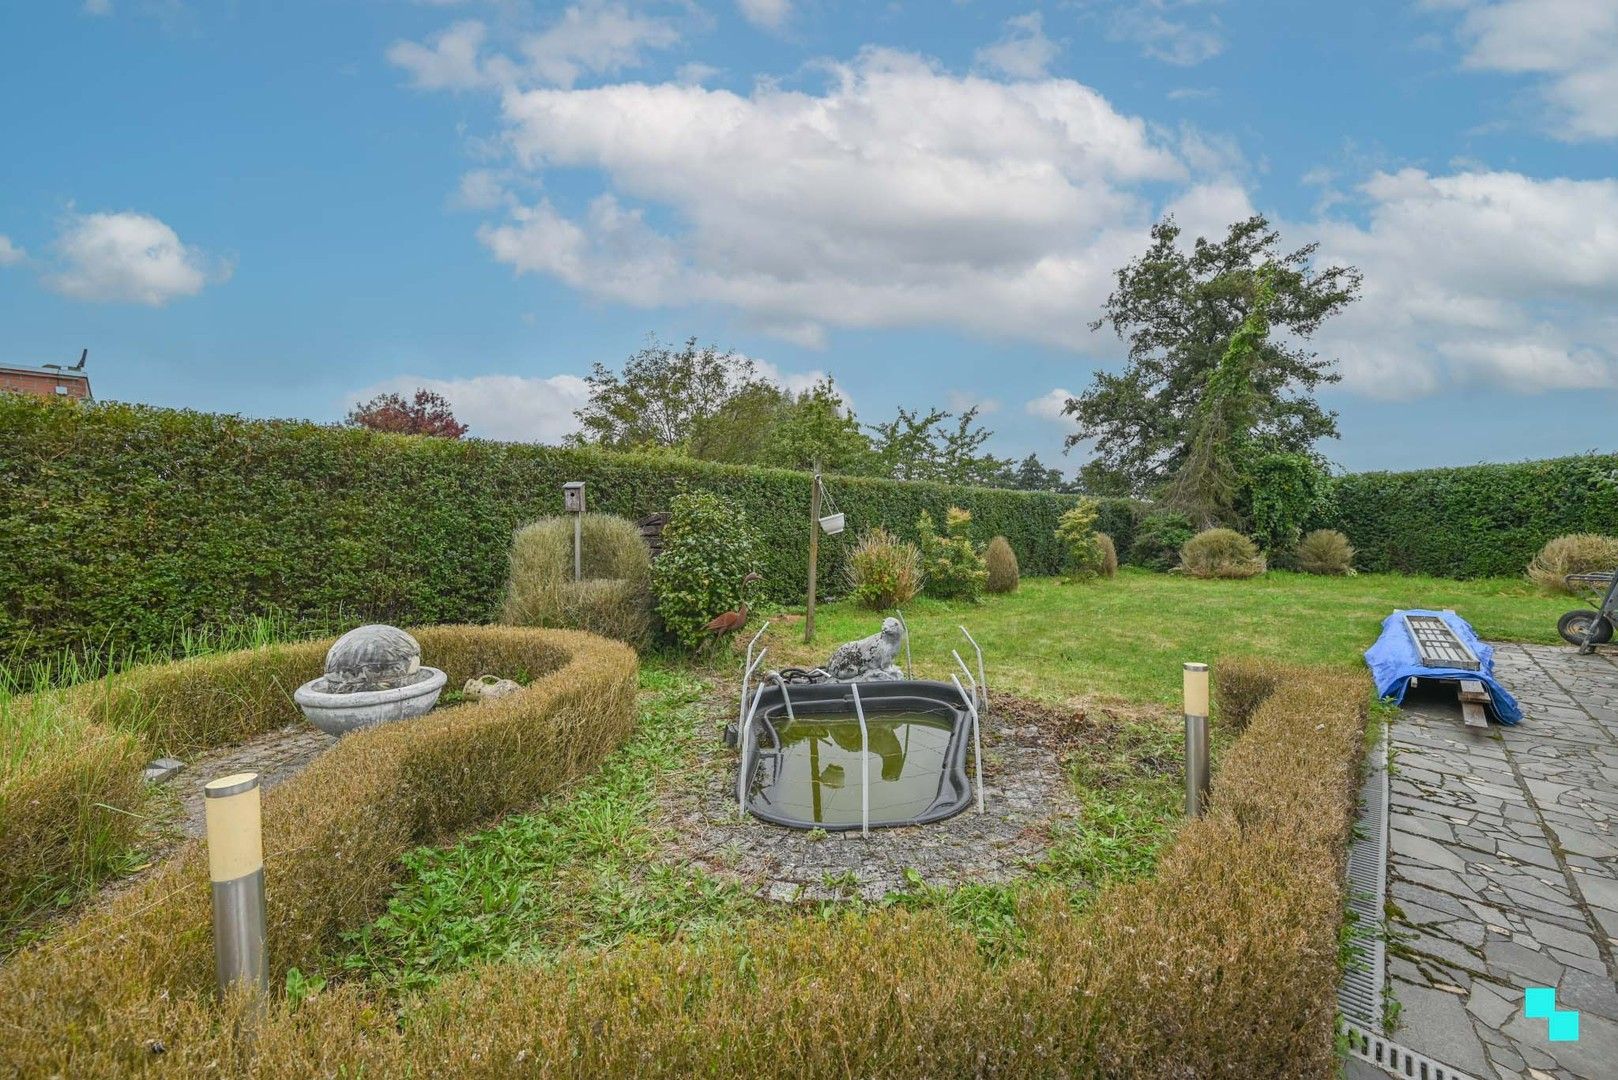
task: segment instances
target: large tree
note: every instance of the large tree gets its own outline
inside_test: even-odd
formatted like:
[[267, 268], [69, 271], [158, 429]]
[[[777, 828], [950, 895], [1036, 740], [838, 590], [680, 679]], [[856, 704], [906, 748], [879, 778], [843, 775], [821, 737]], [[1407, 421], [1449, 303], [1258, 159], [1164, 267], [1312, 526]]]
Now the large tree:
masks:
[[795, 469], [809, 469], [817, 462], [827, 471], [856, 475], [872, 474], [879, 466], [870, 439], [831, 379], [827, 378], [799, 394], [786, 405], [768, 436], [760, 463]]
[[582, 427], [574, 441], [617, 450], [686, 449], [693, 439], [706, 437], [709, 450], [723, 459], [736, 457], [721, 448], [722, 434], [708, 427], [740, 395], [750, 396], [749, 405], [776, 406], [780, 394], [761, 379], [753, 362], [732, 352], [721, 353], [712, 345], [700, 349], [694, 336], [679, 347], [654, 342], [628, 359], [621, 374], [597, 362], [586, 380], [590, 388], [590, 401], [575, 413]]
[[976, 423], [979, 409], [975, 405], [957, 416], [945, 410], [934, 408], [924, 413], [900, 407], [892, 421], [870, 425], [876, 456], [883, 474], [900, 480], [930, 480], [962, 484], [1003, 485], [1011, 462], [980, 452], [983, 445], [993, 433]]
[[1065, 407], [1080, 425], [1067, 444], [1093, 439], [1095, 458], [1081, 470], [1081, 483], [1094, 493], [1148, 492], [1179, 472], [1190, 449], [1198, 402], [1235, 332], [1254, 309], [1260, 268], [1270, 267], [1269, 335], [1257, 343], [1246, 369], [1253, 393], [1248, 435], [1279, 452], [1306, 453], [1318, 439], [1337, 436], [1335, 414], [1321, 409], [1314, 396], [1320, 384], [1338, 381], [1331, 361], [1307, 349], [1307, 342], [1324, 320], [1343, 309], [1358, 293], [1362, 277], [1354, 266], [1312, 267], [1315, 243], [1282, 254], [1279, 235], [1261, 214], [1232, 224], [1222, 242], [1198, 238], [1188, 253], [1179, 245], [1181, 230], [1169, 217], [1153, 227], [1147, 252], [1118, 271], [1116, 287], [1092, 329], [1108, 325], [1129, 344], [1129, 360], [1122, 374], [1098, 372], [1091, 387]]
[[457, 421], [447, 400], [433, 391], [419, 388], [409, 402], [398, 393], [380, 394], [368, 401], [357, 404], [347, 415], [346, 424], [392, 433], [425, 435], [458, 439], [468, 430], [468, 426]]

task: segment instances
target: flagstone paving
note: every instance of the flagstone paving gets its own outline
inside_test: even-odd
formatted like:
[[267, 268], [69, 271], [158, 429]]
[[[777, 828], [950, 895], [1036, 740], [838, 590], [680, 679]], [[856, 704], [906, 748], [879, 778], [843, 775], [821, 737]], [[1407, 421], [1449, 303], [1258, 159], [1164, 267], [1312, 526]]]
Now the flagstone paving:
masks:
[[[1618, 713], [1618, 665], [1609, 655], [1581, 656], [1570, 647], [1498, 645], [1494, 673], [1520, 699], [1526, 718], [1516, 727], [1466, 728], [1451, 696], [1413, 694], [1392, 730], [1388, 919], [1388, 988], [1399, 1005], [1393, 1040], [1479, 1078], [1618, 1080]], [[1555, 987], [1557, 1007], [1580, 1012], [1578, 1041], [1548, 1042], [1546, 1021], [1523, 1016], [1523, 992], [1529, 986]]]

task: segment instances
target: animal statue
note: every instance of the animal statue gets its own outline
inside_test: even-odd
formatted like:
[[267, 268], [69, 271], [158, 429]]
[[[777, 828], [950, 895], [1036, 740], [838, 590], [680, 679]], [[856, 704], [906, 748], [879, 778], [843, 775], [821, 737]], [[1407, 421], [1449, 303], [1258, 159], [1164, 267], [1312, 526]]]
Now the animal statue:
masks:
[[823, 669], [832, 679], [842, 682], [900, 679], [904, 675], [895, 663], [903, 638], [903, 625], [897, 618], [886, 618], [879, 632], [868, 637], [841, 645], [834, 650]]
[[739, 590], [742, 598], [737, 608], [723, 613], [710, 620], [703, 628], [706, 633], [719, 637], [733, 633], [745, 625], [749, 616], [749, 608], [746, 598], [747, 587], [763, 579], [758, 573], [750, 572], [742, 580]]

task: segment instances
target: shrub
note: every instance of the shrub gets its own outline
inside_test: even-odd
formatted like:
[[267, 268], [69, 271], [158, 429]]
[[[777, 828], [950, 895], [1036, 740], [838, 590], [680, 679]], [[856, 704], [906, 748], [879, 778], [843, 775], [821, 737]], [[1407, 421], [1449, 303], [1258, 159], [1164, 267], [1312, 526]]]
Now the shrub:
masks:
[[[524, 444], [411, 437], [298, 422], [264, 421], [116, 403], [78, 404], [0, 393], [0, 535], [27, 558], [0, 558], [0, 663], [106, 642], [120, 652], [172, 647], [176, 630], [226, 624], [266, 612], [283, 612], [303, 634], [378, 620], [399, 625], [491, 621], [501, 609], [513, 531], [521, 524], [558, 511], [563, 481], [586, 480], [592, 509], [633, 519], [669, 509], [670, 496], [681, 488], [712, 491], [771, 540], [759, 553], [762, 595], [781, 602], [801, 601], [806, 585], [810, 478], [805, 473], [700, 462], [674, 455], [638, 455]], [[909, 539], [921, 510], [940, 518], [951, 504], [972, 510], [976, 529], [1010, 538], [1027, 573], [1058, 573], [1063, 552], [1051, 533], [1073, 496], [860, 477], [831, 477], [838, 505], [859, 529], [879, 525]], [[1132, 502], [1115, 498], [1102, 503], [1106, 530], [1126, 546]], [[849, 544], [821, 544], [820, 580], [834, 592]]]
[[1243, 481], [1242, 512], [1249, 524], [1252, 536], [1262, 550], [1274, 553], [1289, 552], [1298, 542], [1305, 526], [1319, 511], [1329, 476], [1323, 464], [1314, 455], [1299, 453], [1270, 453], [1258, 457], [1249, 467]]
[[570, 517], [547, 517], [518, 530], [513, 537], [509, 577], [501, 617], [502, 622], [514, 625], [580, 629], [625, 642], [639, 649], [648, 643], [650, 628], [650, 552], [637, 526], [626, 519], [610, 515], [591, 513], [582, 515], [580, 552], [581, 580], [573, 580], [573, 522]]
[[1102, 532], [1096, 532], [1093, 537], [1098, 549], [1100, 562], [1098, 572], [1102, 577], [1111, 578], [1116, 576], [1119, 564], [1115, 546], [1111, 536]]
[[1064, 575], [1069, 582], [1090, 580], [1103, 574], [1105, 551], [1098, 542], [1094, 527], [1097, 516], [1097, 507], [1094, 500], [1082, 497], [1078, 504], [1064, 513], [1059, 521], [1056, 533], [1067, 551], [1064, 563]]
[[[399, 855], [494, 815], [522, 807], [595, 767], [631, 731], [637, 678], [635, 654], [621, 644], [574, 631], [497, 627], [429, 627], [413, 631], [433, 664], [446, 670], [451, 686], [484, 672], [527, 672], [530, 684], [496, 701], [445, 707], [416, 719], [368, 728], [347, 736], [298, 774], [262, 797], [268, 932], [273, 982], [281, 985], [290, 967], [308, 968], [339, 943], [340, 932], [362, 925], [380, 909], [400, 868]], [[214, 979], [206, 847], [195, 839], [147, 878], [92, 910], [61, 938], [18, 954], [0, 972], [0, 1001], [27, 1001], [29, 1025], [64, 1039], [88, 1016], [112, 1017], [154, 1008], [162, 997], [175, 1000], [181, 1015], [211, 997]], [[240, 684], [240, 654], [187, 662], [192, 681], [205, 683], [216, 671], [225, 675], [223, 686], [195, 698], [201, 707], [229, 710], [228, 689]], [[106, 1048], [113, 1060], [140, 1059], [149, 1038], [166, 1033], [156, 1028], [134, 1040], [116, 1039]], [[0, 1072], [35, 1073], [39, 1063], [19, 1064], [8, 1037]], [[318, 669], [329, 640], [298, 645]], [[299, 714], [289, 696], [281, 696], [280, 720], [288, 723]], [[106, 1067], [88, 1074], [123, 1075], [128, 1067]]]
[[1252, 716], [1261, 704], [1281, 687], [1285, 678], [1297, 674], [1295, 670], [1268, 660], [1255, 657], [1240, 656], [1218, 659], [1212, 668], [1214, 718], [1220, 725], [1237, 734], [1245, 731]]
[[1144, 516], [1136, 530], [1135, 537], [1129, 549], [1129, 563], [1149, 569], [1166, 573], [1179, 564], [1180, 548], [1197, 533], [1189, 518], [1183, 514], [1172, 511], [1155, 511]]
[[971, 513], [958, 507], [951, 507], [947, 515], [945, 536], [938, 535], [931, 515], [924, 510], [918, 521], [919, 546], [923, 560], [924, 590], [928, 595], [947, 599], [956, 598], [976, 601], [981, 595], [987, 582], [987, 572], [983, 558], [970, 538]]
[[1504, 464], [1435, 469], [1401, 473], [1361, 473], [1333, 478], [1320, 516], [1312, 524], [1342, 530], [1357, 549], [1357, 564], [1362, 571], [1422, 574], [1447, 577], [1516, 576], [1548, 539], [1568, 533], [1609, 533], [1618, 519], [1618, 455], [1606, 454]]
[[[155, 940], [143, 925], [123, 941], [100, 913], [75, 926], [64, 946], [27, 953], [0, 970], [0, 1002], [30, 1010], [0, 1043], [0, 1070], [23, 1075], [113, 1076], [152, 1070], [156, 1038], [164, 1076], [742, 1076], [1201, 1076], [1330, 1076], [1337, 1068], [1333, 1045], [1345, 851], [1352, 827], [1368, 699], [1364, 677], [1283, 671], [1275, 690], [1252, 711], [1249, 730], [1224, 753], [1206, 816], [1182, 826], [1151, 879], [1106, 887], [1081, 914], [1063, 894], [1033, 898], [1017, 912], [1025, 947], [998, 962], [980, 952], [970, 931], [938, 914], [887, 907], [866, 913], [792, 915], [690, 941], [638, 942], [545, 964], [505, 963], [460, 973], [409, 1002], [407, 1018], [358, 984], [331, 986], [312, 1005], [274, 996], [248, 1026], [244, 1000], [212, 1001], [201, 866], [185, 903], [201, 919], [177, 951], [199, 959], [179, 990], [154, 977]], [[161, 929], [175, 929], [170, 897], [156, 908]], [[127, 895], [114, 902], [125, 917], [136, 909]], [[97, 936], [94, 949], [77, 942], [87, 929]]]
[[1565, 576], [1570, 574], [1603, 571], [1609, 572], [1618, 567], [1618, 538], [1588, 533], [1579, 533], [1557, 537], [1547, 542], [1526, 568], [1527, 575], [1544, 590], [1572, 594], [1565, 581]]
[[986, 547], [984, 557], [987, 574], [986, 586], [988, 592], [998, 594], [1010, 593], [1017, 589], [1020, 579], [1019, 564], [1014, 550], [1005, 536], [994, 536]]
[[693, 650], [709, 639], [703, 628], [711, 619], [743, 602], [744, 577], [756, 570], [757, 542], [744, 513], [709, 492], [687, 492], [673, 497], [670, 519], [663, 532], [663, 549], [652, 566], [652, 581], [657, 613], [670, 636], [682, 647]]
[[865, 532], [850, 552], [846, 572], [851, 597], [861, 606], [875, 610], [884, 610], [906, 603], [922, 589], [921, 552], [915, 544], [898, 539], [878, 525]]
[[1186, 573], [1198, 578], [1247, 578], [1263, 573], [1265, 569], [1265, 560], [1250, 539], [1228, 528], [1213, 528], [1202, 531], [1185, 543], [1181, 550], [1181, 564]]
[[1327, 529], [1316, 529], [1305, 535], [1298, 544], [1294, 557], [1298, 569], [1306, 573], [1321, 575], [1345, 575], [1353, 572], [1354, 549], [1345, 535], [1335, 530]]

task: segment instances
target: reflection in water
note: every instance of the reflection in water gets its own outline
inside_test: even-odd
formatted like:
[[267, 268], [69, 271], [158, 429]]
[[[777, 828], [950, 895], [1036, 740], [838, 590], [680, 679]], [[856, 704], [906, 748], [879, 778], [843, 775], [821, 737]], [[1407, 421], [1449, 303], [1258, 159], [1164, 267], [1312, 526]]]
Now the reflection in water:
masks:
[[[780, 815], [823, 824], [858, 824], [861, 816], [861, 734], [857, 718], [812, 718], [800, 716], [799, 720], [778, 722], [779, 748], [762, 751], [750, 788], [750, 800]], [[937, 799], [945, 777], [945, 758], [952, 731], [950, 719], [934, 713], [897, 713], [866, 717], [870, 761], [870, 821], [905, 821], [921, 815]]]

